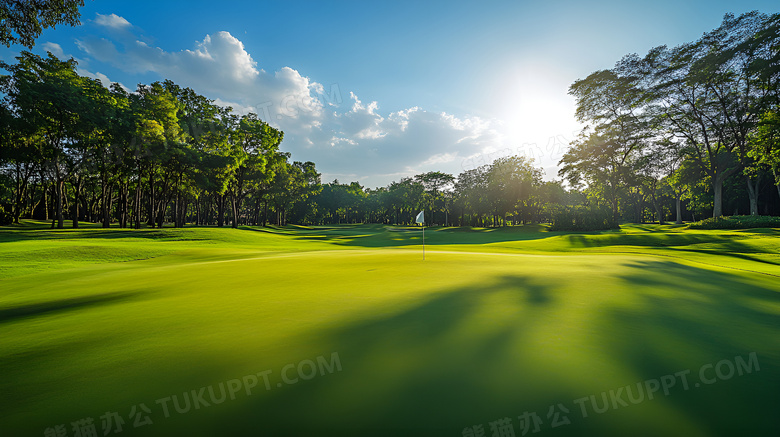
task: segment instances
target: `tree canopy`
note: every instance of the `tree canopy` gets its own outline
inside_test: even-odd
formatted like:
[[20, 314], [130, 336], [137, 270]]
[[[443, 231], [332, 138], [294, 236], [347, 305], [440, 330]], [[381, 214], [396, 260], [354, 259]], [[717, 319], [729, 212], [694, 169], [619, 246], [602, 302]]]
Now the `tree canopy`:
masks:
[[84, 0], [1, 0], [0, 5], [0, 43], [9, 48], [11, 44], [20, 44], [30, 49], [35, 45], [35, 40], [45, 28], [54, 28], [61, 23], [73, 26], [80, 24], [80, 13], [78, 8], [84, 5]]
[[[372, 190], [357, 181], [323, 183], [315, 163], [295, 161], [284, 149], [284, 133], [253, 113], [239, 114], [190, 89], [168, 80], [139, 85], [134, 92], [79, 75], [75, 61], [23, 52], [14, 63], [0, 63], [7, 73], [0, 78], [0, 222], [16, 222], [25, 217], [50, 220], [61, 229], [69, 219], [75, 228], [83, 221], [134, 228], [192, 224], [219, 226], [352, 223], [413, 224], [418, 211], [425, 210], [428, 225], [499, 226], [547, 221], [557, 229], [605, 229], [626, 221], [693, 220], [732, 213], [780, 214], [780, 16], [752, 12], [738, 16], [726, 15], [721, 25], [695, 41], [675, 47], [653, 47], [646, 55], [627, 54], [610, 69], [599, 70], [573, 83], [568, 91], [576, 100], [576, 118], [587, 125], [560, 161], [559, 181], [543, 181], [544, 171], [524, 156], [509, 156], [456, 175], [438, 171], [423, 172]], [[77, 2], [65, 2], [59, 5], [76, 11]]]

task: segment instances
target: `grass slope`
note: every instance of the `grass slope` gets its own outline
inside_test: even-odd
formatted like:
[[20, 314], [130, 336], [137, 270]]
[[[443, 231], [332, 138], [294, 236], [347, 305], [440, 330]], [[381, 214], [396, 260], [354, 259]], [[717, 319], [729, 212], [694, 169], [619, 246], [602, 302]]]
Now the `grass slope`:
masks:
[[[404, 227], [359, 226], [220, 229], [197, 228], [132, 231], [116, 229], [47, 230], [44, 223], [0, 230], [0, 435], [37, 435], [61, 423], [74, 436], [71, 423], [91, 416], [100, 436], [111, 411], [124, 419], [122, 435], [291, 435], [423, 435], [462, 436], [466, 427], [480, 426], [492, 436], [491, 422], [511, 418], [516, 435], [522, 435], [521, 414], [537, 413], [540, 435], [778, 435], [780, 424], [780, 266], [778, 230], [720, 231], [688, 230], [673, 226], [627, 226], [623, 230], [594, 233], [560, 233], [533, 226], [499, 229], [426, 229], [426, 262], [421, 262], [420, 231]], [[649, 400], [650, 382], [678, 372], [687, 375], [687, 391], [679, 375], [666, 395], [661, 389]], [[622, 388], [639, 385], [644, 389], [644, 399], [631, 402]], [[246, 391], [256, 373], [266, 374], [256, 387]], [[221, 392], [236, 388], [218, 404]]]

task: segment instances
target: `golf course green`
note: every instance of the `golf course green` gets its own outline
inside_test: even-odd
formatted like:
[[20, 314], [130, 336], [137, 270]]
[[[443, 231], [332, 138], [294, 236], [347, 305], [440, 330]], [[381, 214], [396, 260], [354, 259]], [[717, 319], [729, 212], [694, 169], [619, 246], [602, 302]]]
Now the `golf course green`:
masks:
[[543, 225], [496, 228], [428, 228], [423, 262], [420, 229], [373, 225], [155, 229], [48, 229], [48, 223], [24, 220], [22, 226], [0, 228], [0, 436], [118, 435], [127, 436], [486, 436], [557, 435], [646, 436], [780, 435], [780, 229], [709, 231], [670, 225], [624, 225], [621, 230], [587, 233], [551, 232]]

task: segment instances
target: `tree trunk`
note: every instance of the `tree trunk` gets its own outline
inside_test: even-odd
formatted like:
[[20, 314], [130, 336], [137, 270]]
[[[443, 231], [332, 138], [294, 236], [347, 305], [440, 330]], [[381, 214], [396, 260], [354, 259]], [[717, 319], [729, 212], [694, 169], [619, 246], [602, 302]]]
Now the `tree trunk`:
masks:
[[224, 225], [224, 195], [217, 194], [216, 197], [218, 213], [218, 221], [217, 226], [219, 227], [223, 227]]
[[617, 222], [619, 218], [618, 205], [618, 200], [616, 195], [614, 195], [612, 201], [611, 199], [611, 204], [613, 216], [613, 221]]
[[102, 185], [101, 190], [102, 194], [101, 211], [101, 219], [103, 228], [109, 228], [110, 224], [110, 201], [111, 195], [109, 185], [107, 179], [107, 174], [104, 174], [102, 178]]
[[[165, 214], [167, 207], [168, 202], [167, 202], [164, 197], [159, 203], [158, 207], [157, 216], [157, 225], [159, 229], [163, 228], [165, 218]], [[163, 196], [162, 194], [161, 197]]]
[[714, 194], [714, 198], [713, 217], [719, 217], [723, 216], [722, 203], [722, 193], [723, 183], [725, 178], [721, 173], [712, 178], [712, 185]]
[[82, 192], [82, 203], [81, 207], [83, 211], [84, 215], [83, 217], [85, 222], [86, 221], [88, 222], [92, 220], [90, 220], [90, 211], [87, 196], [84, 196]]
[[151, 227], [155, 227], [155, 207], [154, 184], [154, 178], [153, 173], [150, 169], [149, 180], [149, 188], [148, 211], [148, 219], [147, 224]]
[[233, 218], [232, 227], [234, 229], [238, 227], [238, 215], [240, 207], [241, 200], [237, 199], [235, 195], [231, 195], [231, 202]]
[[76, 182], [74, 186], [74, 204], [72, 222], [72, 228], [79, 228], [79, 205], [81, 198], [82, 182], [83, 180], [81, 176], [76, 178]]
[[748, 190], [750, 207], [750, 215], [758, 215], [758, 207], [759, 189], [759, 185], [761, 177], [759, 175], [754, 179], [746, 175], [746, 181]]
[[120, 217], [120, 228], [126, 228], [127, 226], [129, 211], [129, 182], [122, 183], [121, 192], [121, 203], [122, 213]]
[[681, 195], [677, 195], [675, 199], [676, 207], [676, 224], [681, 224], [683, 223], [682, 219], [681, 202]]
[[658, 221], [659, 225], [661, 225], [665, 224], [662, 213], [659, 203], [655, 200], [654, 201], [654, 207]]
[[181, 201], [181, 205], [179, 209], [180, 211], [179, 223], [179, 227], [182, 228], [184, 227], [187, 220], [187, 218], [188, 204], [189, 204], [187, 196], [185, 195], [186, 196], [181, 196], [180, 203]]
[[63, 204], [64, 179], [60, 172], [59, 163], [56, 158], [54, 162], [55, 174], [55, 190], [56, 202], [55, 219], [57, 224], [57, 228], [62, 229], [64, 228]]
[[642, 199], [638, 192], [634, 196], [635, 202], [634, 209], [635, 219], [635, 223], [642, 223]]
[[180, 211], [181, 195], [179, 191], [177, 189], [176, 197], [174, 201], [173, 215], [174, 221], [174, 228], [179, 228], [180, 226]]
[[64, 229], [64, 215], [63, 208], [64, 184], [65, 184], [64, 180], [58, 180], [56, 186], [56, 213], [55, 215], [58, 229]]
[[45, 180], [42, 176], [42, 200], [43, 216], [43, 220], [48, 221], [49, 217], [49, 200], [48, 196], [49, 188]]
[[142, 189], [141, 191], [142, 180], [140, 167], [138, 173], [138, 178], [134, 199], [134, 205], [133, 209], [134, 219], [134, 229], [140, 229], [141, 215], [141, 201]]
[[193, 217], [194, 221], [194, 223], [196, 227], [201, 225], [201, 210], [200, 212], [201, 205], [200, 194], [198, 194], [191, 203], [194, 207]]
[[18, 224], [22, 209], [27, 188], [30, 172], [28, 171], [23, 173], [21, 168], [22, 164], [18, 162], [16, 164], [16, 199], [13, 211], [13, 222]]

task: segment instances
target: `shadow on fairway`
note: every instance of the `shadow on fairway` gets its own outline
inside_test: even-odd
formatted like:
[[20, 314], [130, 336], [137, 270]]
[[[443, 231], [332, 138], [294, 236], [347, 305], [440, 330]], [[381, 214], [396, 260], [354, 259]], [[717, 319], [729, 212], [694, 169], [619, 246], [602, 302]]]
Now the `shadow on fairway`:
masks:
[[[679, 378], [669, 397], [658, 394], [674, 405], [676, 410], [693, 419], [707, 435], [780, 435], [780, 419], [770, 411], [780, 411], [780, 365], [778, 353], [780, 349], [780, 292], [767, 289], [741, 279], [737, 276], [662, 261], [645, 261], [628, 264], [636, 271], [621, 278], [634, 286], [643, 304], [635, 309], [615, 308], [604, 320], [607, 326], [612, 326], [618, 334], [613, 341], [616, 356], [636, 370], [643, 377], [635, 381], [625, 381], [629, 384], [682, 371], [690, 371], [687, 377], [691, 389], [685, 391]], [[705, 365], [727, 361], [736, 368], [735, 357], [739, 356], [748, 363], [750, 353], [756, 353], [759, 365], [749, 374], [729, 376], [711, 384], [700, 383], [700, 369]], [[703, 373], [706, 379], [718, 379], [714, 369], [710, 368]], [[729, 363], [724, 365], [722, 374], [727, 375]]]
[[[572, 248], [598, 248], [628, 246], [633, 246], [647, 248], [669, 248], [687, 252], [730, 257], [773, 265], [780, 265], [780, 262], [753, 256], [751, 254], [759, 255], [763, 254], [776, 255], [775, 251], [771, 249], [763, 250], [750, 246], [736, 239], [733, 235], [666, 233], [651, 232], [646, 234], [582, 235], [573, 234], [565, 236]], [[696, 245], [705, 245], [705, 247], [691, 247]]]
[[[777, 435], [780, 380], [778, 361], [780, 325], [777, 314], [761, 306], [780, 304], [780, 294], [732, 275], [664, 262], [649, 261], [628, 264], [631, 272], [615, 280], [628, 282], [640, 303], [639, 307], [610, 306], [587, 328], [587, 344], [575, 345], [575, 357], [587, 351], [587, 359], [597, 363], [605, 360], [635, 377], [625, 381], [609, 375], [591, 375], [579, 370], [586, 364], [573, 359], [548, 369], [538, 363], [547, 357], [546, 349], [527, 347], [569, 296], [556, 293], [555, 281], [540, 283], [534, 277], [504, 276], [491, 283], [474, 284], [439, 294], [401, 313], [366, 320], [323, 336], [322, 353], [338, 352], [344, 371], [268, 392], [269, 397], [239, 405], [217, 423], [210, 423], [201, 429], [236, 434], [347, 436], [460, 436], [465, 427], [482, 424], [487, 435], [491, 435], [489, 422], [510, 417], [519, 436], [518, 416], [527, 411], [537, 413], [542, 420], [543, 435], [669, 435], [671, 423], [682, 423], [708, 435]], [[758, 352], [760, 371], [701, 388], [681, 389], [639, 404], [584, 418], [572, 400], [689, 369], [691, 386], [697, 379], [700, 366], [741, 355], [747, 360], [749, 352]], [[615, 381], [593, 393], [584, 393], [578, 386], [566, 383], [574, 373], [586, 381], [593, 377]], [[556, 429], [550, 427], [549, 406], [560, 403], [569, 408], [571, 423]], [[673, 406], [674, 416], [657, 405]]]
[[[233, 401], [163, 420], [152, 398], [179, 392], [168, 387], [164, 372], [157, 369], [138, 385], [160, 384], [137, 397], [156, 411], [154, 426], [125, 430], [128, 435], [190, 435], [355, 436], [461, 436], [464, 428], [482, 424], [486, 436], [492, 435], [490, 422], [509, 417], [518, 436], [522, 435], [518, 416], [533, 411], [542, 419], [539, 436], [582, 435], [622, 436], [680, 435], [670, 424], [693, 425], [700, 435], [777, 435], [780, 381], [780, 320], [778, 316], [779, 292], [735, 274], [721, 273], [662, 261], [634, 261], [623, 265], [621, 275], [613, 279], [627, 298], [604, 302], [597, 313], [588, 314], [589, 325], [557, 329], [564, 321], [573, 301], [599, 297], [603, 290], [563, 288], [559, 279], [517, 274], [498, 276], [495, 280], [429, 293], [402, 310], [366, 314], [363, 320], [315, 333], [301, 349], [305, 355], [287, 358], [292, 362], [338, 353], [342, 370], [266, 391], [259, 387], [253, 396], [241, 396]], [[654, 399], [583, 418], [573, 400], [687, 370], [691, 387], [697, 381], [700, 366], [757, 352], [761, 370], [685, 391], [678, 382], [668, 397], [659, 392]], [[13, 313], [1, 313], [3, 320], [118, 302], [124, 297], [104, 295], [85, 301], [63, 300]], [[224, 378], [208, 370], [213, 363], [193, 349], [191, 365], [199, 375], [187, 390]], [[552, 429], [549, 406], [559, 404], [569, 409], [570, 424]], [[80, 347], [76, 342], [56, 353], [66, 359]], [[21, 369], [26, 359], [22, 355], [12, 369]], [[278, 382], [281, 368], [275, 368], [272, 375]], [[594, 380], [607, 381], [591, 391]], [[578, 336], [581, 342], [566, 341], [568, 336]], [[616, 367], [622, 377], [607, 373]]]
[[6, 229], [0, 230], [0, 243], [4, 242], [57, 240], [78, 239], [107, 239], [111, 240], [122, 239], [157, 240], [164, 241], [205, 241], [209, 238], [192, 237], [171, 228], [155, 229], [143, 229], [113, 228], [105, 229], [101, 228], [87, 229], [50, 229], [46, 230]]
[[576, 234], [566, 235], [572, 247], [583, 247], [587, 248], [617, 246], [664, 247], [686, 246], [705, 243], [714, 244], [720, 249], [735, 251], [743, 251], [750, 248], [736, 240], [733, 236], [725, 235], [694, 234], [686, 233], [669, 233], [652, 232], [648, 233], [586, 235]]
[[[373, 225], [362, 225], [347, 229], [336, 228], [323, 231], [315, 229], [311, 232], [296, 232], [293, 237], [300, 240], [312, 240], [329, 242], [337, 245], [369, 248], [413, 246], [422, 244], [422, 227], [414, 227]], [[473, 245], [518, 241], [526, 241], [550, 238], [560, 234], [556, 232], [549, 232], [545, 226], [539, 225], [526, 225], [494, 228], [443, 227], [425, 228], [425, 244], [430, 246], [445, 245]]]
[[47, 314], [84, 309], [90, 307], [98, 306], [116, 303], [136, 298], [143, 292], [114, 292], [82, 297], [63, 299], [0, 309], [0, 324], [26, 318]]
[[[460, 435], [463, 427], [509, 415], [520, 414], [532, 405], [527, 395], [530, 388], [523, 381], [531, 374], [538, 371], [517, 346], [538, 322], [540, 317], [555, 307], [556, 297], [548, 286], [531, 277], [516, 275], [497, 278], [495, 282], [471, 285], [458, 289], [435, 294], [429, 299], [403, 312], [376, 319], [369, 319], [325, 336], [332, 339], [322, 352], [328, 357], [332, 351], [338, 352], [344, 371], [271, 392], [272, 397], [261, 402], [252, 402], [232, 411], [231, 417], [212, 426], [232, 435], [323, 436], [373, 436]], [[509, 314], [499, 320], [478, 312], [496, 299], [505, 304]], [[571, 393], [554, 389], [541, 393], [537, 388], [532, 389], [547, 402], [571, 397]], [[477, 326], [480, 332], [464, 332], [464, 324]], [[528, 355], [539, 352], [528, 349]]]

